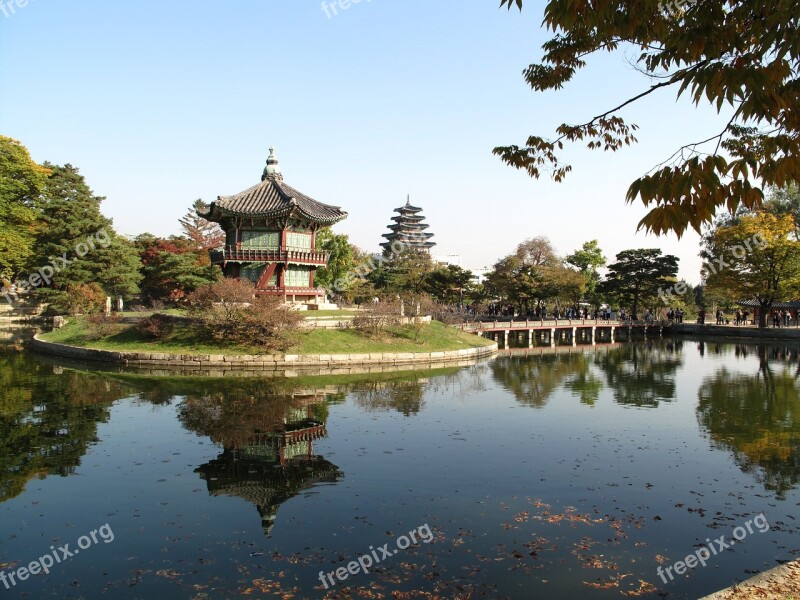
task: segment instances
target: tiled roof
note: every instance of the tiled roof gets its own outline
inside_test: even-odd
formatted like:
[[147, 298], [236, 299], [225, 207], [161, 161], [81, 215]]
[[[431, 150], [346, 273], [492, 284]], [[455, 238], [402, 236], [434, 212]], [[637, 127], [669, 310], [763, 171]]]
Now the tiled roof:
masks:
[[337, 207], [318, 202], [279, 180], [267, 178], [260, 183], [236, 195], [219, 197], [202, 216], [214, 222], [225, 217], [249, 217], [278, 218], [286, 216], [293, 212], [298, 213], [311, 221], [326, 225], [333, 224], [346, 218], [348, 214]]
[[[800, 309], [800, 301], [792, 301], [788, 302], [776, 302], [772, 304], [771, 309]], [[746, 300], [737, 302], [740, 306], [752, 308], [756, 308], [760, 307], [760, 303], [756, 300]]]
[[270, 149], [271, 154], [260, 183], [236, 195], [218, 197], [206, 211], [198, 211], [198, 215], [216, 223], [227, 217], [252, 217], [274, 219], [288, 216], [293, 213], [302, 216], [312, 222], [324, 225], [331, 225], [346, 218], [348, 214], [339, 207], [325, 204], [315, 200], [284, 183], [277, 160], [274, 156], [274, 149]]

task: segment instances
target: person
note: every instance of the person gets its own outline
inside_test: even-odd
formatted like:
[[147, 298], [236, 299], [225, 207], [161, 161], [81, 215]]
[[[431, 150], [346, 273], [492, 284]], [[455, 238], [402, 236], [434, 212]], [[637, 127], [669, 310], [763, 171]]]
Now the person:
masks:
[[706, 311], [702, 308], [698, 311], [698, 323], [702, 325], [704, 324]]
[[552, 315], [557, 325], [559, 317], [560, 310], [559, 312], [558, 306], [555, 306], [553, 310], [552, 311]]
[[684, 312], [682, 308], [678, 308], [677, 313], [678, 323], [682, 325], [683, 321]]

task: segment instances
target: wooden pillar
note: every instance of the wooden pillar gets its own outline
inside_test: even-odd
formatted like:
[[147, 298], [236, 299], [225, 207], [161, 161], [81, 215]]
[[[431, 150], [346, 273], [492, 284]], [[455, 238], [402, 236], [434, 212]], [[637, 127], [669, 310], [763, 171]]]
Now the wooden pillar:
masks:
[[507, 330], [503, 330], [502, 335], [503, 333], [503, 348], [506, 349], [508, 348], [509, 336], [509, 331]]
[[529, 329], [528, 332], [528, 347], [531, 348], [534, 346], [534, 335], [535, 333], [533, 329]]
[[572, 336], [571, 334], [572, 340], [572, 345], [574, 348], [577, 344], [577, 337], [576, 339], [577, 332], [577, 328], [573, 326], [572, 331]]
[[610, 329], [610, 342], [612, 345], [615, 341], [615, 327], [612, 326]]
[[596, 345], [596, 326], [593, 326], [591, 329], [591, 342], [593, 346]]
[[550, 331], [550, 346], [553, 347], [556, 345], [555, 337], [556, 333], [557, 330], [555, 328], [551, 328]]

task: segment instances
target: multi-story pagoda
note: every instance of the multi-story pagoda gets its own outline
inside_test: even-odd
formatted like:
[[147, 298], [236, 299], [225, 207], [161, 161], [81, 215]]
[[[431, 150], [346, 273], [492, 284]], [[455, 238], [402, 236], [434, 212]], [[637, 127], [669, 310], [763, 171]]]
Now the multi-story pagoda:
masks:
[[430, 226], [424, 223], [424, 216], [420, 215], [422, 208], [410, 205], [410, 195], [405, 205], [395, 209], [397, 216], [392, 217], [393, 224], [388, 226], [392, 233], [382, 234], [388, 240], [380, 245], [384, 250], [384, 254], [391, 254], [394, 248], [421, 250], [427, 252], [437, 244], [429, 240], [435, 235], [424, 231]]
[[211, 251], [212, 264], [220, 264], [226, 277], [248, 279], [255, 283], [258, 292], [282, 297], [284, 301], [318, 303], [325, 291], [314, 287], [314, 275], [316, 268], [327, 266], [328, 254], [315, 248], [317, 231], [347, 218], [347, 213], [339, 208], [318, 202], [284, 183], [274, 148], [270, 148], [270, 154], [259, 184], [233, 196], [221, 196], [205, 210], [198, 210], [198, 215], [210, 221], [219, 223], [226, 234], [225, 246]]

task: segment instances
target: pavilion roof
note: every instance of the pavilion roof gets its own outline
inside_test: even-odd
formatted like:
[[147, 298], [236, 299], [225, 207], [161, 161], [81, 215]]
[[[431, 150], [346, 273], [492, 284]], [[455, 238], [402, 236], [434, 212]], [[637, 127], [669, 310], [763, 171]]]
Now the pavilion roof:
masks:
[[240, 217], [273, 219], [291, 216], [300, 216], [311, 222], [323, 225], [331, 225], [346, 218], [349, 214], [338, 207], [322, 203], [304, 194], [285, 183], [274, 155], [274, 149], [270, 149], [271, 153], [261, 182], [235, 195], [218, 197], [205, 211], [198, 211], [199, 216], [215, 222], [231, 217]]
[[[800, 309], [800, 300], [794, 300], [796, 301], [784, 302], [776, 302], [772, 304], [771, 309]], [[753, 299], [752, 300], [740, 301], [736, 302], [741, 306], [751, 308], [759, 308], [760, 304], [757, 300]]]

